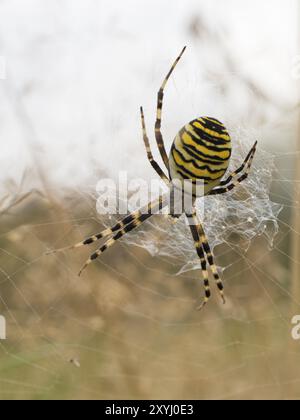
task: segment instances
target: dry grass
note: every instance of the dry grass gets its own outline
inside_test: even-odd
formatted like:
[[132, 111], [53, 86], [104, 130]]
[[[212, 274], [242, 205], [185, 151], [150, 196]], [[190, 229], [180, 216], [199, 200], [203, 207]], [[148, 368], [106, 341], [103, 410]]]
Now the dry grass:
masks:
[[[18, 202], [10, 214], [2, 217], [0, 266], [1, 270], [1, 311], [7, 318], [9, 339], [0, 346], [0, 398], [68, 399], [121, 398], [187, 398], [204, 399], [227, 398], [299, 398], [299, 344], [290, 342], [290, 321], [289, 270], [285, 260], [275, 251], [267, 251], [264, 239], [258, 239], [245, 259], [237, 260], [238, 255], [230, 254], [223, 258], [223, 262], [236, 261], [226, 272], [228, 304], [225, 308], [216, 300], [202, 313], [194, 311], [196, 295], [202, 290], [197, 277], [173, 277], [171, 265], [151, 257], [144, 251], [118, 245], [87, 271], [83, 278], [79, 279], [77, 273], [89, 250], [46, 256], [46, 250], [74, 242], [99, 227], [93, 220], [90, 204], [73, 198], [59, 206], [34, 194]], [[286, 246], [283, 232], [277, 240], [278, 246]]]

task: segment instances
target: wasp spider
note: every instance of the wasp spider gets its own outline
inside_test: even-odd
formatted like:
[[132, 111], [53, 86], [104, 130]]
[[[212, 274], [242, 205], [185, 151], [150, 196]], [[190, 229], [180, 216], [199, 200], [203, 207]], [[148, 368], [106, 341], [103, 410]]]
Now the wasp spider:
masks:
[[[154, 159], [151, 151], [150, 144], [146, 129], [143, 108], [140, 108], [143, 137], [149, 162], [164, 182], [171, 188], [174, 180], [182, 182], [187, 179], [194, 184], [200, 181], [204, 184], [204, 195], [215, 195], [229, 192], [248, 177], [256, 149], [257, 141], [254, 145], [239, 168], [224, 179], [223, 178], [228, 168], [231, 155], [231, 138], [225, 126], [215, 118], [207, 117], [198, 118], [185, 125], [178, 133], [173, 143], [169, 158], [165, 148], [161, 131], [161, 124], [164, 89], [174, 69], [185, 51], [185, 47], [174, 63], [163, 82], [158, 92], [155, 131], [155, 136], [161, 157], [167, 170], [168, 176]], [[97, 251], [92, 254], [81, 270], [79, 274], [89, 265], [126, 234], [139, 226], [159, 210], [167, 205], [166, 197], [161, 196], [155, 202], [149, 203], [147, 207], [131, 214], [111, 227], [98, 234], [94, 235], [71, 247], [76, 248], [93, 243], [104, 238], [108, 239]], [[183, 210], [187, 219], [195, 245], [196, 251], [200, 259], [205, 291], [205, 297], [198, 309], [206, 305], [211, 296], [208, 268], [209, 266], [223, 301], [225, 303], [223, 283], [219, 276], [212, 252], [201, 223], [197, 215], [195, 205], [188, 210]], [[172, 214], [170, 209], [171, 216], [178, 217], [179, 215]], [[195, 195], [193, 202], [197, 199]]]

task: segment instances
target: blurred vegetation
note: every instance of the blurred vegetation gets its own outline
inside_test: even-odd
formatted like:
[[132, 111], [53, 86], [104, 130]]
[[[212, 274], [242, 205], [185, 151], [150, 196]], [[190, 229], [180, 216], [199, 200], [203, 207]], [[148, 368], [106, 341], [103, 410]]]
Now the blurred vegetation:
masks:
[[[47, 178], [39, 166], [37, 172], [45, 189], [23, 193], [16, 185], [9, 189], [9, 195], [0, 200], [0, 313], [7, 318], [8, 341], [0, 342], [0, 399], [285, 399], [300, 399], [300, 343], [291, 339], [291, 319], [300, 308], [299, 297], [293, 294], [292, 273], [300, 259], [294, 251], [299, 232], [292, 229], [296, 219], [291, 210], [299, 211], [299, 203], [289, 201], [294, 194], [293, 183], [274, 185], [274, 200], [286, 204], [280, 223], [280, 232], [271, 250], [263, 238], [257, 238], [247, 253], [222, 247], [217, 250], [218, 265], [227, 267], [224, 276], [226, 287], [227, 303], [225, 307], [219, 302], [217, 292], [208, 307], [200, 313], [195, 311], [196, 303], [203, 292], [200, 272], [175, 277], [172, 262], [150, 257], [146, 251], [118, 244], [88, 269], [81, 279], [76, 275], [90, 252], [90, 248], [46, 256], [48, 250], [74, 243], [103, 228], [95, 218], [94, 203], [86, 196], [71, 191], [61, 195], [47, 184]], [[224, 41], [226, 32], [211, 32], [200, 14], [187, 23], [186, 33], [200, 49], [202, 41], [221, 59], [224, 67], [207, 69], [207, 80], [216, 83], [226, 98], [229, 87], [224, 74], [234, 74], [241, 84], [252, 93], [247, 117], [259, 127], [268, 121], [269, 107], [281, 114], [286, 136], [285, 140], [288, 151], [295, 135], [295, 125], [290, 120], [290, 109], [271, 98], [247, 75], [241, 73]], [[31, 139], [35, 139], [33, 124], [18, 100], [18, 114]], [[289, 160], [281, 159], [279, 163], [290, 170], [291, 178], [295, 177]], [[256, 106], [257, 100], [266, 108], [265, 114]], [[269, 135], [275, 149], [276, 139], [271, 131]], [[35, 159], [37, 167], [42, 163]]]
[[216, 297], [203, 312], [195, 312], [195, 304], [203, 290], [199, 273], [174, 277], [171, 262], [150, 257], [147, 252], [118, 244], [97, 263], [93, 264], [80, 280], [76, 275], [91, 249], [86, 249], [45, 256], [47, 250], [70, 244], [102, 228], [95, 219], [92, 200], [69, 193], [63, 201], [33, 192], [2, 213], [0, 231], [1, 313], [6, 316], [8, 324], [8, 341], [0, 343], [0, 399], [21, 399], [168, 398], [203, 399], [232, 398], [299, 398], [300, 367], [298, 362], [300, 353], [299, 343], [291, 343], [291, 304], [296, 298], [290, 295], [290, 263], [287, 252], [291, 238], [285, 236], [290, 230], [283, 225], [273, 250], [266, 249], [266, 241], [262, 238], [257, 239], [247, 254], [242, 255], [219, 249], [218, 264], [229, 267], [224, 273], [228, 303], [224, 308]]

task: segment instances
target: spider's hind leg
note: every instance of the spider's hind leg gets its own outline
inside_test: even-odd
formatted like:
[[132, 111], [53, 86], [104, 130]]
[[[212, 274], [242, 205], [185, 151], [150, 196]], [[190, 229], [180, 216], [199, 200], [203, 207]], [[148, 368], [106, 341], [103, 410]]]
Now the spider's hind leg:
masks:
[[169, 160], [166, 151], [161, 130], [162, 115], [162, 111], [164, 95], [164, 90], [168, 81], [176, 66], [181, 58], [183, 54], [187, 47], [184, 47], [180, 54], [176, 59], [168, 73], [165, 78], [158, 92], [157, 99], [156, 119], [155, 126], [155, 135], [158, 148], [163, 161], [167, 169], [169, 170]]
[[229, 177], [220, 183], [220, 185], [212, 189], [208, 195], [217, 195], [226, 193], [233, 190], [235, 188], [241, 183], [248, 178], [250, 173], [255, 154], [257, 146], [257, 141], [248, 154], [241, 167], [232, 173], [231, 173]]

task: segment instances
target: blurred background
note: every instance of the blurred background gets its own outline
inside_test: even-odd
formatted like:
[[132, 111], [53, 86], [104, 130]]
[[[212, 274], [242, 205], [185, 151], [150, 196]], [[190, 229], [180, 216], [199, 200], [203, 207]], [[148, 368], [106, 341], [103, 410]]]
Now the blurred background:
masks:
[[[0, 342], [0, 399], [174, 399], [283, 399], [300, 398], [300, 342], [291, 339], [292, 317], [300, 313], [299, 265], [300, 261], [299, 235], [300, 231], [299, 202], [300, 161], [298, 88], [300, 73], [298, 22], [300, 16], [296, 0], [249, 1], [153, 0], [125, 0], [117, 4], [104, 0], [56, 0], [49, 2], [34, 0], [0, 0], [0, 7], [0, 181], [0, 314], [6, 317], [8, 339]], [[197, 116], [210, 115], [255, 134], [262, 149], [274, 155], [275, 165], [270, 200], [284, 206], [278, 218], [279, 230], [272, 246], [263, 236], [256, 237], [248, 250], [219, 246], [215, 251], [226, 285], [228, 304], [224, 308], [216, 298], [202, 313], [195, 312], [195, 303], [202, 291], [200, 273], [191, 271], [175, 277], [172, 258], [152, 257], [146, 250], [121, 243], [111, 250], [79, 280], [77, 273], [91, 249], [48, 256], [47, 250], [71, 244], [102, 228], [95, 209], [94, 190], [100, 177], [118, 178], [119, 171], [150, 181], [153, 175], [145, 154], [140, 131], [139, 106], [144, 105], [149, 132], [153, 139], [156, 93], [170, 65], [185, 44], [188, 49], [167, 88], [164, 106], [163, 131], [167, 150], [180, 126]]]

